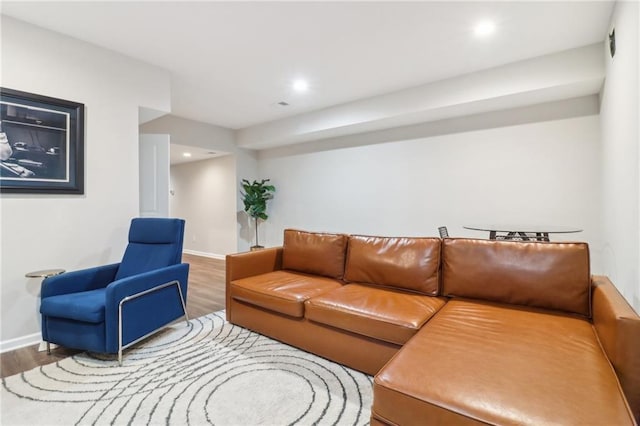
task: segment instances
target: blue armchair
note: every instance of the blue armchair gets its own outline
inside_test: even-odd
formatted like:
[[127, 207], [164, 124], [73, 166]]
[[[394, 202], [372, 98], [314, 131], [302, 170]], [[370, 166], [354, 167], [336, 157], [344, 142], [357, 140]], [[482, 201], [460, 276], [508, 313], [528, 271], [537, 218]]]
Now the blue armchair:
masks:
[[42, 337], [50, 354], [50, 343], [72, 348], [102, 353], [117, 353], [120, 366], [122, 362], [122, 351], [176, 319], [184, 316], [188, 322], [186, 308], [187, 284], [189, 265], [181, 262], [185, 221], [180, 219], [150, 218], [134, 218], [131, 223], [129, 234], [129, 242], [121, 262], [62, 274], [44, 279], [41, 290]]

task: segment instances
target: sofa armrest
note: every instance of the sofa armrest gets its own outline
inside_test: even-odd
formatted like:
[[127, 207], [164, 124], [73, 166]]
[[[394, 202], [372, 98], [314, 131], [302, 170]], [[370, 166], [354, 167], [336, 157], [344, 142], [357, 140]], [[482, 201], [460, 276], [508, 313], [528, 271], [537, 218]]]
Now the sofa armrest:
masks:
[[114, 280], [120, 264], [116, 263], [114, 264], [106, 265], [80, 270], [68, 272], [58, 275], [46, 278], [41, 285], [41, 297], [44, 298], [59, 295], [94, 290], [105, 287]]
[[235, 280], [245, 278], [283, 269], [282, 268], [282, 261], [283, 247], [275, 247], [271, 248], [226, 255], [226, 275], [225, 282], [226, 304], [226, 312], [227, 320], [230, 320], [230, 304], [231, 300], [230, 283]]
[[592, 299], [593, 307], [593, 322], [596, 333], [606, 354], [614, 368], [633, 414], [637, 422], [640, 422], [640, 318], [607, 277], [601, 276], [592, 276], [593, 292]]

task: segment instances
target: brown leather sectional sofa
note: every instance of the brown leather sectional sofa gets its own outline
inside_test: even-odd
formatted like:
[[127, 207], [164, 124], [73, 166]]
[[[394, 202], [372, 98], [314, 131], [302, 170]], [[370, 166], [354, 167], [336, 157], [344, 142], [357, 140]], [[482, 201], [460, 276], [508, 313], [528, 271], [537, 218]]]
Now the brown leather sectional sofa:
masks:
[[590, 277], [588, 244], [584, 243], [531, 243], [462, 239], [373, 237], [285, 230], [283, 246], [227, 256], [227, 317], [229, 321], [375, 376], [371, 424], [407, 425], [416, 424], [526, 424], [635, 425], [640, 417], [640, 319], [606, 277]]

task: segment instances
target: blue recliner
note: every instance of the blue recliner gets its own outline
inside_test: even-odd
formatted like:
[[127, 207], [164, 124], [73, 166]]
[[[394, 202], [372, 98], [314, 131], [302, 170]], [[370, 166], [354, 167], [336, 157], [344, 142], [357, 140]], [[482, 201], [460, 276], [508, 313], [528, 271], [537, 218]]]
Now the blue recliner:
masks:
[[180, 219], [150, 218], [137, 218], [132, 220], [129, 233], [129, 242], [121, 262], [62, 274], [44, 279], [41, 289], [42, 336], [49, 352], [49, 344], [54, 343], [66, 347], [102, 353], [118, 353], [118, 361], [122, 365], [122, 350], [144, 338], [176, 319], [184, 315], [187, 321], [186, 302], [189, 265], [181, 262], [185, 221]]

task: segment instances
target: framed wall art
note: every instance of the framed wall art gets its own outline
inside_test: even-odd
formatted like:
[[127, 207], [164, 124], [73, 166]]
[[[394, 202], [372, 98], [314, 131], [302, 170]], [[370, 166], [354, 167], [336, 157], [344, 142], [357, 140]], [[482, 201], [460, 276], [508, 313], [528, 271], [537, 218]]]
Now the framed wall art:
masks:
[[0, 87], [0, 192], [8, 193], [84, 194], [84, 104]]

